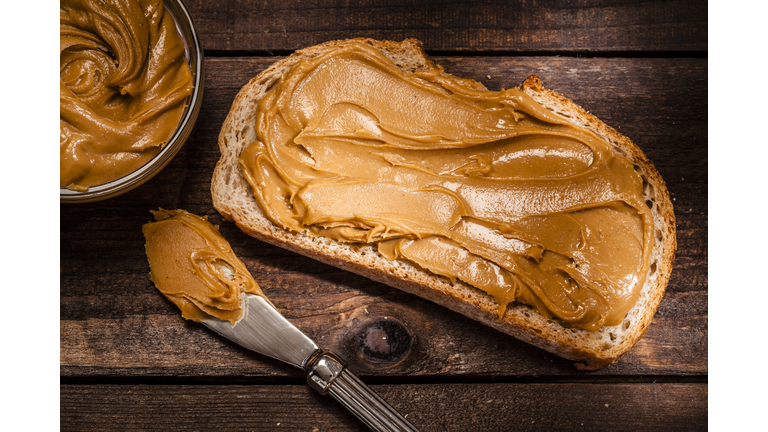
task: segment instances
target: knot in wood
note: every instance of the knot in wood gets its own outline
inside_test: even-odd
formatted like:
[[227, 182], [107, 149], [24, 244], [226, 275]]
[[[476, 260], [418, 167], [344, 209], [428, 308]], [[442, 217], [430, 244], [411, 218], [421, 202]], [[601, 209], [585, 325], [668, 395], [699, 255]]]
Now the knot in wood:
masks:
[[395, 362], [400, 360], [410, 352], [413, 341], [413, 337], [405, 326], [399, 321], [389, 318], [373, 321], [365, 325], [354, 338], [355, 349], [361, 353], [365, 359], [376, 361]]

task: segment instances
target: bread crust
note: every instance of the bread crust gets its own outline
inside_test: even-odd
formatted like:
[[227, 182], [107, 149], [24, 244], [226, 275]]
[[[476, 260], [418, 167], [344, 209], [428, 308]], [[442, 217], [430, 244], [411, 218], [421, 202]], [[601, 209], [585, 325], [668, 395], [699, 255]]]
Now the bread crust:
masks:
[[[391, 261], [381, 256], [374, 247], [346, 244], [301, 233], [294, 233], [274, 225], [261, 211], [250, 186], [243, 176], [238, 160], [241, 152], [256, 139], [254, 128], [257, 105], [272, 85], [292, 66], [302, 59], [313, 58], [337, 46], [352, 43], [363, 43], [376, 48], [404, 70], [412, 72], [435, 69], [446, 75], [442, 68], [431, 61], [423, 50], [421, 42], [411, 39], [398, 42], [367, 39], [352, 39], [329, 42], [303, 49], [275, 63], [247, 83], [237, 95], [220, 133], [218, 143], [222, 155], [215, 168], [211, 187], [214, 206], [225, 219], [232, 221], [247, 234], [260, 240], [386, 284], [434, 302], [564, 358], [576, 361], [579, 369], [595, 370], [611, 364], [633, 347], [649, 326], [663, 296], [671, 271], [676, 245], [674, 212], [665, 183], [653, 165], [634, 143], [559, 93], [546, 89], [536, 75], [530, 76], [518, 87], [550, 110], [593, 132], [610, 144], [614, 151], [631, 159], [638, 173], [643, 177], [645, 198], [653, 213], [655, 230], [651, 268], [637, 304], [632, 308], [623, 322], [616, 326], [604, 326], [594, 332], [578, 329], [555, 319], [547, 319], [529, 306], [516, 303], [511, 304], [502, 318], [497, 317], [498, 305], [490, 295], [464, 283], [439, 276], [402, 261]], [[468, 80], [476, 89], [485, 89], [481, 83]]]

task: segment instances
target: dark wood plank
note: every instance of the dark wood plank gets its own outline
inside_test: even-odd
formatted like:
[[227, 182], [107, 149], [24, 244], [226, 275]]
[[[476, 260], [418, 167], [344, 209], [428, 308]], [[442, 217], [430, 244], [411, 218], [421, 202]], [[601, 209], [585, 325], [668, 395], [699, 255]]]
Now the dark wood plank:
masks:
[[[671, 318], [659, 316], [641, 341], [617, 364], [598, 372], [584, 373], [577, 371], [571, 363], [422, 300], [394, 292], [379, 297], [350, 292], [315, 297], [302, 295], [305, 301], [319, 300], [329, 306], [329, 310], [321, 313], [297, 310], [294, 288], [282, 288], [282, 295], [270, 295], [279, 290], [271, 289], [267, 294], [288, 318], [323, 347], [340, 354], [357, 374], [366, 377], [430, 378], [464, 376], [476, 378], [502, 376], [609, 376], [634, 374], [649, 375], [701, 375], [707, 372], [707, 340], [706, 295], [669, 294], [659, 315], [673, 314]], [[61, 323], [61, 374], [68, 377], [106, 377], [139, 378], [149, 376], [226, 379], [244, 377], [249, 380], [299, 379], [299, 373], [287, 366], [250, 352], [213, 334], [200, 325], [183, 321], [166, 301], [157, 295], [147, 297], [144, 302], [160, 304], [168, 309], [163, 315], [142, 315], [108, 319], [66, 320]], [[380, 335], [404, 345], [390, 344], [379, 346], [362, 343], [369, 335]], [[685, 310], [686, 315], [681, 317], [680, 310]], [[387, 352], [394, 346], [395, 353]]]
[[[481, 384], [381, 385], [371, 387], [422, 431], [517, 430], [704, 430], [707, 426], [707, 384], [593, 384], [561, 383], [557, 384]], [[62, 431], [140, 430], [208, 430], [227, 431], [278, 430], [351, 431], [366, 430], [362, 424], [328, 397], [322, 397], [306, 386], [286, 385], [221, 386], [83, 385], [76, 386], [62, 385], [60, 400], [60, 426]]]
[[[173, 306], [160, 296], [149, 280], [140, 226], [150, 219], [149, 209], [180, 208], [212, 218], [271, 298], [283, 312], [323, 346], [344, 355], [355, 371], [366, 377], [421, 377], [570, 376], [578, 372], [567, 362], [437, 306], [376, 283], [253, 240], [219, 217], [211, 203], [209, 185], [217, 155], [216, 136], [237, 90], [275, 59], [271, 58], [207, 59], [205, 103], [198, 123], [187, 145], [167, 168], [147, 184], [120, 197], [99, 203], [61, 206], [60, 361], [62, 378], [127, 377], [231, 378], [256, 380], [301, 379], [297, 372], [243, 350], [212, 335], [195, 323], [184, 323]], [[673, 275], [656, 319], [642, 341], [617, 364], [591, 375], [606, 377], [632, 375], [698, 376], [707, 374], [708, 301], [707, 296], [707, 61], [703, 59], [592, 59], [544, 57], [444, 57], [435, 59], [450, 72], [482, 81], [491, 89], [515, 86], [532, 73], [539, 74], [546, 86], [564, 94], [633, 139], [655, 163], [667, 183], [677, 209], [679, 246]], [[371, 331], [387, 331], [410, 337], [410, 350], [386, 359], [356, 343], [360, 334]]]
[[414, 38], [422, 40], [428, 50], [491, 52], [707, 52], [707, 3], [693, 0], [625, 2], [605, 1], [567, 1], [563, 0], [498, 2], [494, 1], [446, 1], [440, 2], [389, 0], [376, 0], [357, 2], [319, 1], [286, 1], [270, 0], [257, 2], [238, 0], [216, 1], [194, 0], [188, 2], [206, 50], [253, 52], [290, 51], [331, 40], [359, 37], [395, 40]]

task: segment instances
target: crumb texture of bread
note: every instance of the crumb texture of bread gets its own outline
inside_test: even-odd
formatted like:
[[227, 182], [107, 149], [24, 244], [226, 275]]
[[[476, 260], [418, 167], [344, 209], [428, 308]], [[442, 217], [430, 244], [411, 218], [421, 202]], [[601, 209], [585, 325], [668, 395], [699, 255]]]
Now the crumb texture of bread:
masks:
[[[634, 143], [559, 93], [546, 89], [538, 77], [531, 75], [518, 87], [549, 110], [592, 132], [610, 144], [613, 151], [630, 159], [643, 180], [644, 198], [652, 213], [655, 227], [654, 242], [650, 268], [638, 301], [620, 325], [600, 327], [597, 331], [582, 330], [555, 319], [546, 318], [528, 305], [512, 303], [500, 319], [497, 312], [499, 305], [490, 295], [464, 283], [433, 274], [407, 262], [386, 260], [373, 246], [351, 245], [303, 233], [295, 233], [274, 225], [263, 213], [240, 167], [239, 158], [243, 150], [257, 139], [254, 127], [258, 103], [285, 72], [301, 60], [314, 58], [338, 46], [351, 43], [362, 43], [374, 47], [407, 72], [437, 71], [445, 75], [442, 68], [432, 62], [423, 50], [421, 42], [411, 39], [398, 42], [361, 39], [328, 42], [303, 49], [275, 63], [252, 79], [240, 90], [222, 127], [218, 140], [221, 156], [215, 168], [211, 186], [214, 207], [227, 221], [232, 221], [247, 234], [260, 240], [394, 287], [436, 303], [559, 356], [576, 361], [578, 368], [588, 370], [600, 369], [614, 362], [634, 346], [649, 326], [664, 293], [671, 271], [676, 246], [675, 221], [672, 205], [665, 183], [652, 164]], [[485, 90], [481, 83], [465, 80], [478, 90]]]

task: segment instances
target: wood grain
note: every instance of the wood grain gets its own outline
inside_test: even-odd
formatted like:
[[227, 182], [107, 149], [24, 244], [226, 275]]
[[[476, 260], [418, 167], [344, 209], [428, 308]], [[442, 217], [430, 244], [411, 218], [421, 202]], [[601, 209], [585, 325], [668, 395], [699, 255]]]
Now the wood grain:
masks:
[[[358, 375], [423, 431], [518, 430], [704, 430], [708, 415], [708, 93], [708, 11], [706, 2], [691, 0], [644, 0], [640, 2], [539, 0], [415, 0], [300, 0], [187, 0], [205, 52], [205, 91], [203, 109], [189, 142], [163, 171], [143, 186], [120, 197], [97, 203], [60, 206], [60, 429], [67, 431], [136, 430], [269, 430], [364, 431], [363, 425], [329, 398], [311, 391], [300, 371], [245, 350], [180, 317], [176, 308], [160, 295], [149, 280], [141, 227], [158, 207], [181, 208], [212, 219], [279, 309], [319, 344], [341, 355]], [[665, 179], [676, 209], [678, 250], [668, 290], [645, 337], [616, 364], [597, 372], [578, 372], [573, 364], [418, 298], [249, 238], [213, 210], [209, 188], [214, 165], [218, 159], [217, 134], [239, 88], [281, 56], [316, 43], [354, 37], [399, 40], [410, 37], [420, 39], [430, 54], [451, 73], [480, 81], [492, 90], [519, 85], [529, 74], [537, 74], [548, 88], [561, 92], [631, 139], [649, 156]]]
[[[707, 386], [702, 384], [592, 384], [576, 383], [554, 384], [500, 384], [379, 385], [371, 387], [422, 431], [495, 430], [704, 430], [707, 426]], [[357, 431], [366, 430], [362, 424], [328, 397], [323, 397], [304, 385], [207, 385], [203, 386], [173, 385], [163, 386], [143, 385], [63, 386], [61, 390], [61, 431], [140, 430], [215, 430], [219, 431], [262, 430]]]
[[[707, 255], [707, 61], [703, 59], [591, 59], [547, 57], [439, 57], [434, 60], [456, 75], [478, 79], [492, 89], [517, 85], [532, 73], [539, 75], [547, 86], [564, 94], [633, 139], [654, 162], [665, 179], [674, 200], [678, 224], [678, 252], [670, 284], [654, 322], [640, 343], [617, 364], [590, 375], [577, 372], [570, 363], [432, 304], [393, 289], [251, 239], [229, 223], [223, 222], [212, 206], [209, 189], [213, 167], [218, 157], [216, 136], [237, 90], [249, 79], [273, 62], [274, 58], [214, 58], [206, 60], [206, 101], [193, 135], [174, 161], [160, 174], [140, 188], [117, 198], [90, 204], [61, 206], [60, 376], [67, 379], [139, 379], [158, 376], [168, 379], [246, 379], [254, 382], [301, 381], [297, 372], [222, 340], [195, 323], [186, 323], [150, 282], [140, 226], [151, 219], [149, 209], [179, 208], [211, 217], [279, 309], [321, 345], [340, 354], [360, 376], [375, 379], [431, 379], [463, 377], [483, 380], [501, 376], [616, 377], [635, 375], [700, 377], [707, 374], [708, 344]], [[360, 335], [373, 330], [399, 332], [410, 338], [406, 355], [383, 360], [361, 352]]]
[[195, 0], [188, 2], [201, 36], [204, 48], [221, 54], [228, 52], [286, 52], [332, 40], [360, 37], [395, 40], [414, 38], [423, 41], [427, 50], [461, 52], [621, 53], [630, 52], [703, 52], [707, 50], [707, 3], [695, 0], [626, 2], [602, 1], [577, 2], [520, 0], [507, 2], [493, 1], [440, 1], [369, 0], [357, 2], [339, 1], [287, 1], [269, 0], [256, 2], [240, 0], [216, 1]]

